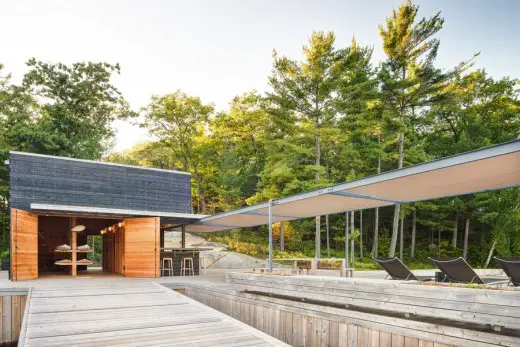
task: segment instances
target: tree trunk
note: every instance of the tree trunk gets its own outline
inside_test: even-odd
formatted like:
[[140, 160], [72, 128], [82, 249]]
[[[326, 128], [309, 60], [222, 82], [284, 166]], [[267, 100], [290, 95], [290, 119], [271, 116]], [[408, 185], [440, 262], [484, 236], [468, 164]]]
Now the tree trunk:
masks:
[[438, 248], [437, 246], [438, 251], [438, 255], [440, 258], [441, 252], [441, 228], [438, 228]]
[[456, 215], [454, 223], [453, 233], [452, 238], [452, 247], [456, 247], [457, 245], [458, 227], [458, 215]]
[[400, 260], [403, 261], [404, 255], [403, 257], [404, 249], [404, 213], [401, 214], [400, 229]]
[[390, 248], [389, 253], [389, 257], [392, 258], [395, 256], [396, 244], [397, 246], [399, 220], [400, 212], [400, 204], [396, 204], [395, 206], [393, 220], [393, 228]]
[[[400, 204], [396, 204], [395, 206], [393, 224], [392, 236], [390, 248], [389, 257], [394, 257], [397, 241], [398, 228], [399, 224]], [[404, 155], [404, 143], [405, 139], [404, 136], [404, 132], [400, 132], [399, 146], [398, 169], [400, 169], [403, 167]], [[402, 118], [401, 116], [401, 120], [403, 120]]]
[[283, 251], [284, 251], [284, 242], [285, 244], [284, 235], [284, 222], [280, 222], [280, 250]]
[[195, 176], [197, 191], [198, 193], [201, 206], [201, 211], [203, 215], [207, 212], [207, 207], [205, 199], [204, 194], [201, 187], [201, 180], [198, 171], [197, 167], [194, 163], [193, 167]]
[[496, 245], [496, 241], [493, 241], [493, 243], [487, 258], [484, 268], [487, 268], [489, 264], [493, 253]]
[[[351, 241], [351, 255], [350, 253], [352, 265], [354, 266], [355, 260], [355, 245], [354, 238], [352, 238]], [[355, 229], [354, 223], [355, 213], [353, 210], [351, 213], [351, 233], [353, 233]]]
[[359, 257], [361, 261], [363, 258], [363, 210], [361, 210], [360, 213], [360, 242], [359, 247], [360, 251], [359, 252]]
[[329, 215], [326, 215], [326, 220], [325, 218], [326, 224], [326, 239], [327, 253], [327, 257], [330, 258], [330, 242], [329, 237], [330, 239], [329, 220]]
[[413, 258], [414, 258], [415, 250], [416, 232], [416, 210], [414, 206], [413, 216], [412, 227], [411, 250], [410, 257]]
[[374, 227], [374, 235], [372, 251], [374, 258], [377, 258], [378, 256], [378, 237], [379, 217], [379, 208], [377, 207], [375, 208]]
[[463, 248], [463, 258], [466, 259], [467, 259], [468, 244], [469, 231], [470, 225], [470, 218], [466, 218], [465, 225], [464, 237]]

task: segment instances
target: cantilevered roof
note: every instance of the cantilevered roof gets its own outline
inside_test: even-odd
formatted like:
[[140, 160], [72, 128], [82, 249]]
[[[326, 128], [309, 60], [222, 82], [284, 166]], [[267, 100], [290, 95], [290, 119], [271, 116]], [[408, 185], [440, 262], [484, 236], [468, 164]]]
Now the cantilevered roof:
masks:
[[60, 205], [33, 203], [30, 206], [33, 212], [49, 215], [53, 215], [66, 216], [71, 215], [85, 217], [108, 218], [117, 218], [140, 217], [161, 217], [161, 224], [173, 224], [177, 225], [191, 223], [195, 222], [207, 216], [206, 215], [183, 213], [165, 212], [138, 210], [96, 207], [88, 206], [82, 206]]
[[[272, 201], [272, 219], [273, 223], [328, 214], [414, 202], [520, 186], [520, 140], [506, 143], [392, 171], [312, 191], [278, 199]], [[186, 226], [186, 231], [201, 232], [210, 232], [268, 224], [268, 202], [203, 218], [196, 222]]]

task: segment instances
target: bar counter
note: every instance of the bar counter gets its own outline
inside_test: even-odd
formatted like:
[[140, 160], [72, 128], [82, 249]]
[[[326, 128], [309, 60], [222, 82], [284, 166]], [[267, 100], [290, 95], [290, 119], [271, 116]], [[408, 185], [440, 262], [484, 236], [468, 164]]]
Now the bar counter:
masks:
[[[210, 248], [197, 248], [186, 247], [182, 248], [161, 248], [161, 254], [160, 252], [161, 262], [162, 265], [162, 258], [172, 258], [173, 264], [173, 276], [179, 276], [181, 275], [180, 271], [182, 262], [184, 258], [193, 258], [194, 275], [199, 275], [200, 263], [200, 252], [203, 251], [213, 250]], [[162, 271], [161, 274], [162, 277]]]

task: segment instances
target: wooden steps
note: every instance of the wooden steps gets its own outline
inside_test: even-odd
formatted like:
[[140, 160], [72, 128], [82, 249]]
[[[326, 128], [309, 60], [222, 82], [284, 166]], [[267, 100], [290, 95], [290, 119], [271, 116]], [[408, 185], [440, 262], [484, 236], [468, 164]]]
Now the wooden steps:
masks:
[[173, 345], [194, 346], [286, 346], [283, 342], [277, 340], [236, 320], [180, 294], [155, 283], [129, 283], [91, 285], [60, 288], [32, 288], [22, 328], [19, 346], [26, 346], [147, 346], [169, 346]]

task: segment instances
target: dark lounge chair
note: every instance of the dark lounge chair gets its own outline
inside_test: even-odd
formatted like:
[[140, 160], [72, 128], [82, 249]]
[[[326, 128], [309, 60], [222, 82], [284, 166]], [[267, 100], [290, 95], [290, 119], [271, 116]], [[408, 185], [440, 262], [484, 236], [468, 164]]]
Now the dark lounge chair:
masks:
[[417, 276], [412, 273], [409, 269], [400, 259], [396, 257], [392, 258], [386, 257], [381, 257], [379, 258], [374, 258], [375, 262], [385, 269], [388, 275], [386, 277], [390, 276], [394, 280], [406, 280], [428, 281], [433, 279], [433, 276]]
[[513, 284], [513, 286], [520, 286], [520, 257], [494, 257], [498, 262], [510, 280], [509, 283]]
[[444, 278], [441, 282], [471, 283], [478, 284], [494, 284], [507, 283], [507, 280], [491, 279], [484, 279], [480, 277], [466, 261], [466, 260], [461, 257], [453, 257], [435, 258], [429, 257], [430, 261], [439, 269], [444, 273]]

